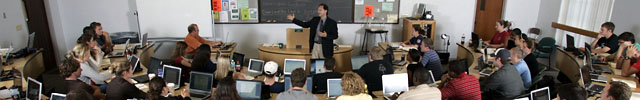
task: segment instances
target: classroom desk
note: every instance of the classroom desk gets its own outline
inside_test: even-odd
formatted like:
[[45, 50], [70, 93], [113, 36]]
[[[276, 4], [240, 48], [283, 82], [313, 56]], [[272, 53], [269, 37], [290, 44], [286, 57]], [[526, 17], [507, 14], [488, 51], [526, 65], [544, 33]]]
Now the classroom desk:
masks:
[[[234, 53], [236, 49], [237, 43], [233, 42], [228, 42], [223, 44], [228, 45], [230, 46], [226, 49], [211, 46], [211, 56], [209, 56], [213, 59], [217, 59], [214, 57], [217, 57], [218, 53], [222, 53], [220, 54], [223, 55], [228, 56], [232, 58], [233, 57], [233, 53]], [[221, 52], [218, 52], [219, 51]]]
[[[10, 62], [14, 62], [8, 65], [2, 66], [2, 71], [11, 70], [14, 68], [21, 72], [24, 72], [24, 68], [29, 59], [43, 59], [42, 56], [42, 50], [37, 50], [37, 51], [31, 54], [21, 58], [18, 58], [10, 59]], [[14, 85], [14, 81], [13, 80], [10, 80], [6, 81], [2, 81], [0, 82], [0, 86], [11, 87]], [[22, 86], [22, 90], [25, 90], [26, 90], [27, 86], [26, 77], [23, 76], [21, 80]], [[41, 94], [42, 99], [43, 98], [47, 98], [47, 96]], [[42, 67], [42, 70], [44, 70], [44, 66], [40, 66]], [[43, 62], [38, 62], [41, 63]], [[25, 91], [21, 91], [23, 92]]]
[[[305, 59], [306, 61], [305, 69], [309, 69], [311, 56], [311, 53], [309, 48], [296, 49], [294, 48], [283, 48], [281, 49], [276, 46], [271, 46], [260, 44], [258, 47], [258, 59], [260, 59], [266, 61], [274, 61], [279, 64], [278, 65], [280, 69], [283, 69], [284, 65], [284, 59]], [[335, 71], [338, 72], [343, 72], [352, 71], [351, 63], [351, 59], [353, 47], [351, 46], [347, 46], [345, 47], [340, 47], [336, 50], [334, 50], [334, 57], [336, 61], [336, 66]], [[309, 71], [306, 72], [309, 73]]]

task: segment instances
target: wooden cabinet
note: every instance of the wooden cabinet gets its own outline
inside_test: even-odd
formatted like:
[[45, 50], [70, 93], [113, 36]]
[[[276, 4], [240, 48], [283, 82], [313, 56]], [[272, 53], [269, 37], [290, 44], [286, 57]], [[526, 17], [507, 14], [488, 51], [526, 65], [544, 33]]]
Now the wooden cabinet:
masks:
[[[402, 41], [406, 41], [410, 39], [411, 39], [413, 30], [414, 30], [413, 25], [416, 24], [420, 25], [426, 32], [425, 31], [425, 35], [429, 35], [429, 37], [433, 40], [435, 35], [436, 23], [436, 21], [434, 20], [418, 20], [403, 18], [403, 28]], [[426, 26], [427, 28], [424, 27]]]

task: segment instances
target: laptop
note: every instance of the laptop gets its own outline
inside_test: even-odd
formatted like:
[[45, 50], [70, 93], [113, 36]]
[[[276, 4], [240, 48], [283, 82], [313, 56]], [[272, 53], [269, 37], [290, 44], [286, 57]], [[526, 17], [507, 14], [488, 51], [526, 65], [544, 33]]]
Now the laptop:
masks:
[[488, 68], [486, 68], [482, 69], [479, 73], [480, 75], [489, 76], [494, 72], [494, 71]]
[[147, 37], [148, 33], [146, 33], [142, 35], [141, 43], [136, 45], [135, 47], [138, 48], [143, 48], [147, 45], [148, 41], [148, 35]]
[[550, 94], [549, 87], [545, 87], [543, 88], [537, 89], [530, 92], [530, 100], [551, 100], [550, 98]]
[[338, 96], [341, 96], [342, 94], [342, 90], [341, 81], [343, 81], [339, 78], [336, 78], [332, 79], [327, 79], [327, 96], [330, 98], [334, 98]]
[[298, 68], [303, 68], [301, 69], [305, 70], [306, 61], [303, 59], [285, 59], [284, 66], [284, 74], [286, 75], [290, 75], [292, 71]]
[[574, 42], [574, 37], [570, 35], [567, 34], [566, 37], [566, 44], [567, 48], [566, 46], [565, 51], [568, 51], [573, 52], [577, 51], [577, 49], [574, 44], [575, 40]]
[[[242, 66], [246, 66], [244, 64], [245, 55], [240, 53], [234, 52], [233, 55], [233, 60], [235, 61], [236, 66], [233, 66], [231, 67], [235, 67], [237, 68], [232, 68], [234, 69], [238, 72], [240, 72], [240, 70]], [[237, 66], [239, 66], [241, 67], [237, 67], [236, 67]]]
[[[308, 91], [312, 91], [313, 85], [312, 81], [312, 77], [311, 76], [307, 76], [306, 79], [306, 83], [304, 87], [302, 88], [306, 88]], [[289, 90], [292, 87], [291, 82], [291, 77], [289, 76], [285, 76], [284, 79], [285, 91]]]
[[56, 93], [52, 93], [50, 97], [50, 100], [65, 100], [66, 96], [65, 94]]
[[[162, 72], [163, 68], [163, 64], [161, 60], [157, 58], [153, 57], [151, 57], [150, 61], [149, 66], [145, 66], [147, 67], [147, 74], [156, 74], [156, 76], [163, 76], [158, 72]], [[150, 80], [148, 76], [143, 75], [141, 76], [133, 77], [133, 79], [139, 82], [148, 82]]]
[[408, 74], [406, 73], [402, 73], [400, 74], [391, 74], [383, 75], [382, 77], [383, 93], [385, 98], [389, 98], [390, 97], [395, 93], [401, 94], [399, 93], [404, 92], [405, 92], [409, 90], [408, 81]]
[[27, 80], [28, 84], [27, 85], [26, 96], [26, 100], [41, 100], [40, 95], [40, 94], [42, 91], [42, 83], [30, 77], [28, 77]]
[[[108, 57], [110, 58], [117, 57], [124, 57], [125, 56], [125, 52], [124, 51], [120, 51], [118, 52], [112, 52], [111, 55], [110, 53]], [[128, 40], [125, 42], [124, 48], [121, 49], [127, 49], [128, 45], [129, 45], [130, 39], [126, 39]]]
[[238, 92], [238, 93], [243, 100], [259, 100], [261, 99], [261, 95], [263, 82], [259, 81], [241, 80], [236, 80], [236, 88]]
[[431, 70], [428, 71], [429, 73], [430, 80], [428, 80], [427, 84], [435, 84], [436, 81], [433, 74]]
[[[596, 73], [607, 73], [611, 74], [613, 71], [611, 69], [607, 68], [603, 68], [603, 66], [593, 65], [596, 64], [600, 64], [605, 63], [600, 60], [591, 56], [591, 50], [589, 49], [585, 49], [586, 54], [585, 57], [586, 63], [589, 68], [591, 68], [592, 71]], [[585, 46], [589, 47], [591, 46], [587, 43], [585, 43]]]
[[139, 57], [132, 55], [130, 56], [128, 56], [130, 64], [132, 64], [132, 66], [134, 69], [134, 73], [137, 72], [143, 71], [142, 70], [142, 68], [140, 66], [140, 61]]
[[310, 71], [311, 75], [319, 74], [324, 73], [326, 69], [324, 67], [325, 60], [323, 59], [311, 59], [310, 68], [311, 70]]
[[246, 75], [255, 77], [256, 76], [261, 75], [263, 70], [263, 67], [265, 63], [263, 60], [254, 59], [250, 59], [249, 62], [248, 68], [248, 72], [245, 73]]
[[197, 98], [203, 98], [211, 94], [212, 84], [213, 86], [214, 75], [211, 73], [206, 73], [191, 71], [190, 74], [190, 82], [189, 88], [190, 96]]
[[364, 55], [360, 56], [352, 56], [351, 59], [352, 70], [355, 72], [361, 68], [364, 64], [369, 63], [369, 59], [367, 55]]
[[163, 79], [168, 83], [173, 83], [177, 85], [173, 88], [175, 89], [178, 89], [180, 86], [179, 82], [180, 84], [181, 70], [182, 70], [181, 68], [169, 65], [164, 65], [163, 75]]
[[604, 91], [605, 86], [593, 84], [591, 84], [592, 82], [590, 76], [590, 68], [586, 67], [581, 67], [579, 71], [580, 71], [580, 75], [583, 83], [583, 86], [587, 91], [595, 93], [602, 93], [603, 89]]

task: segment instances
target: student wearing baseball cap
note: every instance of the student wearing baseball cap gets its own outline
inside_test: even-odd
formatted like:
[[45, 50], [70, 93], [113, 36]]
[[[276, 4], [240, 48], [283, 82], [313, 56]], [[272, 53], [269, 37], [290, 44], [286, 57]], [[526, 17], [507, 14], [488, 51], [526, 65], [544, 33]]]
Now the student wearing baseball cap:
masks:
[[278, 81], [278, 77], [281, 72], [282, 71], [278, 71], [278, 67], [279, 68], [277, 63], [273, 61], [268, 61], [264, 66], [265, 79], [263, 80], [265, 84], [263, 85], [266, 85], [262, 87], [269, 87], [270, 93], [279, 93], [284, 91], [284, 83], [280, 82], [276, 82]]
[[482, 100], [492, 100], [513, 99], [525, 91], [522, 79], [514, 65], [510, 63], [510, 54], [509, 50], [503, 49], [499, 49], [495, 56], [494, 65], [498, 70], [482, 81], [480, 85], [482, 93]]

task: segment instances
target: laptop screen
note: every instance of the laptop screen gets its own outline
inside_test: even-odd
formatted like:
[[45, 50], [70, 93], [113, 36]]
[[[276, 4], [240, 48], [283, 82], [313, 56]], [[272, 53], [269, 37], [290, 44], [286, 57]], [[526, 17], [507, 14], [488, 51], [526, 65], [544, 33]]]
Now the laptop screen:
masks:
[[352, 70], [357, 70], [361, 68], [364, 64], [369, 63], [369, 60], [368, 56], [364, 55], [362, 56], [352, 56], [351, 58]]
[[285, 59], [284, 66], [284, 74], [287, 75], [291, 74], [292, 71], [298, 68], [300, 68], [305, 69], [305, 65], [307, 63], [305, 63], [306, 61], [302, 59]]
[[549, 91], [549, 87], [545, 87], [543, 88], [534, 90], [530, 93], [531, 97], [531, 99], [529, 100], [550, 100]]
[[138, 66], [140, 65], [139, 62], [139, 58], [135, 56], [130, 56], [129, 59], [130, 64], [131, 64], [134, 71], [135, 72], [139, 69]]
[[259, 72], [261, 73], [263, 68], [264, 62], [265, 61], [254, 59], [250, 59], [249, 65], [249, 69], [247, 69], [251, 72]]
[[[312, 78], [313, 77], [310, 76], [306, 77], [306, 83], [304, 87], [302, 88], [306, 88], [308, 91], [312, 91], [313, 84], [312, 82]], [[285, 86], [285, 91], [290, 89], [292, 87], [291, 82], [291, 77], [289, 76], [285, 76], [284, 80]]]
[[583, 83], [583, 85], [586, 89], [591, 83], [590, 72], [590, 68], [588, 67], [581, 67], [580, 69], [580, 73]]
[[28, 81], [26, 93], [27, 93], [26, 100], [40, 100], [40, 96], [42, 85], [42, 83], [30, 77], [29, 76], [27, 81]]
[[201, 93], [210, 93], [212, 88], [212, 82], [214, 78], [214, 75], [210, 73], [206, 73], [196, 72], [192, 71], [190, 74], [190, 84], [189, 88], [192, 92]]
[[237, 80], [236, 80], [236, 87], [238, 91], [238, 93], [242, 99], [260, 99], [262, 82], [258, 81]]
[[[175, 83], [173, 84], [179, 85], [181, 73], [181, 68], [169, 65], [164, 65], [163, 79], [168, 83]], [[175, 86], [178, 87], [180, 86]]]
[[335, 78], [337, 79], [328, 79], [327, 82], [327, 93], [329, 97], [334, 97], [342, 95], [341, 79], [339, 78]]
[[325, 71], [324, 64], [325, 60], [321, 59], [311, 59], [310, 67], [311, 74], [317, 74], [324, 73]]
[[429, 76], [430, 78], [429, 77], [430, 80], [426, 83], [431, 84], [435, 83], [435, 80], [433, 74], [431, 70], [427, 71], [429, 72]]
[[407, 73], [403, 73], [399, 74], [392, 74], [384, 75], [382, 76], [383, 92], [384, 94], [389, 95], [395, 93], [405, 92], [408, 91], [408, 77]]
[[236, 63], [236, 65], [245, 66], [243, 65], [244, 63], [244, 54], [237, 53], [233, 53], [233, 59]]
[[575, 48], [574, 41], [575, 43], [574, 38], [574, 37], [567, 34], [566, 37], [567, 40], [566, 41], [567, 48]]
[[50, 100], [65, 100], [66, 96], [65, 94], [56, 93], [52, 93], [50, 97]]
[[148, 74], [155, 73], [157, 74], [155, 75], [159, 75], [157, 73], [162, 71], [162, 60], [159, 59], [154, 57], [151, 57], [150, 59], [149, 66], [146, 66], [148, 71], [147, 72]]

